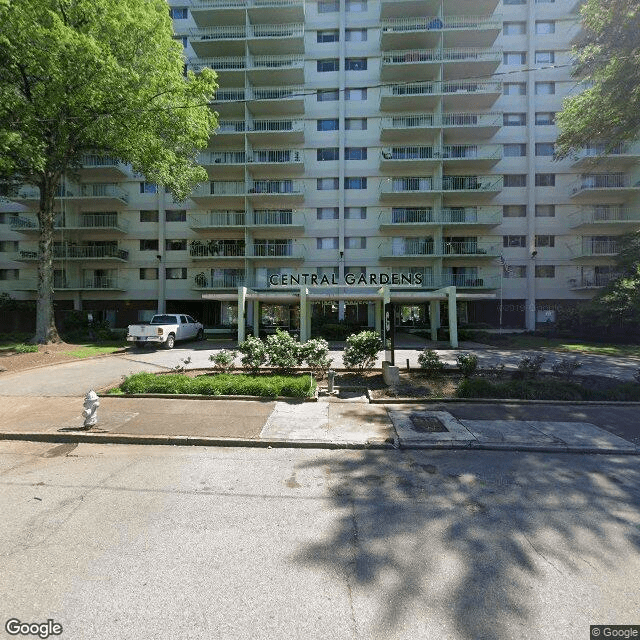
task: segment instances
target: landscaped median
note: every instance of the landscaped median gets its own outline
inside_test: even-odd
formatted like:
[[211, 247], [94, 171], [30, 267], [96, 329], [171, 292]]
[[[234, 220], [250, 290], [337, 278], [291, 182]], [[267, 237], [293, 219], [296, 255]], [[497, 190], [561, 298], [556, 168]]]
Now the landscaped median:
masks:
[[311, 374], [287, 375], [274, 375], [262, 374], [258, 375], [221, 373], [206, 373], [194, 376], [182, 373], [170, 374], [158, 374], [142, 372], [129, 376], [117, 387], [108, 391], [109, 395], [139, 395], [143, 394], [186, 395], [221, 397], [235, 396], [269, 398], [285, 397], [292, 398], [316, 398], [317, 383]]

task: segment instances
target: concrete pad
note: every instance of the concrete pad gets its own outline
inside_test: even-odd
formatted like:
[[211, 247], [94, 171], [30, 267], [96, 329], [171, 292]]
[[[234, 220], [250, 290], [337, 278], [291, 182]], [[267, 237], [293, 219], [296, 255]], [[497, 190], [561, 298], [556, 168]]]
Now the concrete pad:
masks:
[[[455, 442], [459, 443], [466, 442], [477, 442], [475, 437], [464, 425], [448, 412], [442, 411], [428, 411], [421, 409], [419, 405], [415, 407], [399, 409], [397, 405], [385, 405], [402, 445], [413, 445], [428, 442]], [[417, 431], [411, 420], [412, 415], [427, 418], [437, 418], [448, 431], [428, 433]]]
[[562, 444], [562, 442], [556, 438], [546, 434], [533, 426], [537, 423], [512, 420], [466, 420], [460, 420], [464, 426], [472, 433], [479, 442], [527, 443], [544, 444], [550, 445], [557, 444]]
[[328, 435], [333, 439], [338, 441], [363, 442], [393, 442], [395, 435], [395, 431], [387, 412], [382, 405], [363, 405], [346, 402], [328, 402], [329, 415]]
[[265, 439], [310, 440], [335, 440], [335, 434], [329, 435], [329, 403], [324, 402], [291, 404], [284, 402], [277, 401], [273, 410], [260, 433], [260, 438]]
[[590, 423], [582, 422], [544, 422], [528, 422], [534, 427], [547, 435], [554, 437], [564, 442], [569, 446], [599, 449], [605, 449], [610, 448], [629, 451], [636, 451], [636, 445], [596, 426]]

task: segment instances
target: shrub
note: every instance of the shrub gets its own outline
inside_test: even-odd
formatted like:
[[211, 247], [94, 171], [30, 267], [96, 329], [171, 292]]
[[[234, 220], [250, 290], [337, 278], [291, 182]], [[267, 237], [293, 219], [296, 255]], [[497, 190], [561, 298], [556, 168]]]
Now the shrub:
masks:
[[567, 377], [569, 378], [573, 376], [577, 369], [581, 367], [582, 363], [575, 358], [566, 358], [556, 362], [552, 366], [552, 372], [557, 375]]
[[301, 347], [302, 357], [317, 378], [321, 379], [325, 376], [331, 365], [332, 360], [329, 356], [329, 346], [326, 340], [322, 338], [310, 339]]
[[302, 348], [299, 342], [286, 331], [276, 330], [276, 333], [268, 336], [266, 340], [266, 352], [269, 365], [281, 371], [285, 371], [290, 370], [301, 364], [303, 359]]
[[16, 353], [31, 353], [38, 352], [38, 345], [32, 344], [16, 344], [13, 349]]
[[438, 377], [442, 375], [446, 367], [445, 363], [441, 362], [439, 355], [432, 349], [425, 348], [418, 357], [418, 363], [422, 370], [427, 376], [434, 377]]
[[259, 338], [253, 337], [248, 337], [247, 339], [238, 345], [238, 350], [242, 355], [241, 361], [243, 366], [254, 372], [258, 370], [267, 360], [267, 354], [265, 345]]
[[491, 365], [488, 370], [489, 370], [489, 375], [493, 377], [498, 380], [503, 379], [505, 372], [505, 363], [499, 362], [494, 365]]
[[317, 332], [325, 339], [335, 341], [344, 341], [350, 335], [357, 332], [359, 328], [357, 325], [343, 322], [337, 323], [327, 323], [314, 327], [314, 333]]
[[634, 379], [639, 385], [640, 383], [640, 368], [636, 370], [634, 374]]
[[238, 352], [224, 349], [209, 356], [209, 360], [213, 363], [213, 368], [218, 371], [227, 373], [235, 368], [234, 362]]
[[464, 377], [471, 377], [477, 372], [478, 364], [478, 358], [475, 354], [465, 353], [459, 353], [456, 358], [457, 365]]
[[518, 364], [518, 370], [514, 376], [516, 378], [531, 379], [535, 378], [540, 371], [543, 363], [546, 358], [543, 354], [537, 354], [536, 355], [526, 356], [523, 357]]
[[343, 355], [343, 363], [345, 367], [359, 370], [361, 372], [374, 366], [378, 354], [382, 348], [382, 342], [378, 334], [374, 331], [365, 331], [360, 333], [351, 335], [347, 338], [345, 349]]

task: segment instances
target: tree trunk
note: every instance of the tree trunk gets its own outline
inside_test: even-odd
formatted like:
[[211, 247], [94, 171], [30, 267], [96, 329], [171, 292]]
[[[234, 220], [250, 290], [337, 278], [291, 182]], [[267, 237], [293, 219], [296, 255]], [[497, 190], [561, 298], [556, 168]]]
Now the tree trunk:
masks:
[[39, 182], [40, 200], [38, 215], [40, 231], [38, 258], [38, 274], [36, 320], [36, 334], [33, 342], [47, 344], [61, 341], [55, 323], [53, 300], [53, 282], [54, 278], [53, 259], [54, 200], [57, 184], [57, 180], [50, 176], [46, 176]]

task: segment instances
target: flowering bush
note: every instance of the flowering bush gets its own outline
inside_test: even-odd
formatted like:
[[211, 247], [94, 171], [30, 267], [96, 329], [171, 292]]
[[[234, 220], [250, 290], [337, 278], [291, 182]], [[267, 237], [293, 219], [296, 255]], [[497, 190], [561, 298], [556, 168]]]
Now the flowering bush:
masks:
[[478, 359], [477, 355], [468, 353], [461, 353], [457, 355], [456, 360], [459, 369], [464, 377], [472, 377], [476, 373], [478, 366]]
[[259, 338], [253, 337], [248, 337], [247, 339], [238, 345], [238, 350], [242, 355], [241, 361], [243, 366], [255, 372], [267, 361], [267, 354], [265, 345]]
[[225, 373], [235, 369], [234, 361], [237, 356], [237, 352], [224, 349], [209, 356], [209, 360], [213, 363], [213, 368], [218, 371]]
[[286, 331], [277, 330], [275, 334], [267, 336], [265, 347], [269, 365], [279, 370], [284, 371], [289, 370], [301, 364], [304, 357], [303, 354], [302, 345]]
[[301, 347], [302, 357], [309, 367], [319, 379], [323, 378], [326, 373], [329, 369], [332, 361], [329, 355], [329, 346], [327, 341], [322, 338], [316, 338], [308, 341]]
[[428, 376], [433, 377], [439, 377], [445, 371], [445, 363], [441, 362], [439, 355], [434, 350], [425, 348], [418, 357], [418, 363], [424, 373]]
[[374, 331], [365, 331], [358, 334], [352, 334], [346, 340], [346, 344], [343, 356], [343, 363], [346, 368], [353, 368], [362, 371], [371, 368], [375, 364], [378, 354], [382, 348], [382, 342], [378, 334]]

